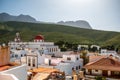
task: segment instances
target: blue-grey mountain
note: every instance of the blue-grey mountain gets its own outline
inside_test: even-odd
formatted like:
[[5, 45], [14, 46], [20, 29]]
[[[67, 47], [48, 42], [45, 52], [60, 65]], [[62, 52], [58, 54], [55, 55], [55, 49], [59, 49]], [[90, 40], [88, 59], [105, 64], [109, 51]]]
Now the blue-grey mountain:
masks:
[[88, 29], [92, 29], [92, 28], [88, 22], [84, 20], [79, 20], [77, 21], [65, 21], [67, 22], [62, 21], [58, 22], [58, 24], [70, 26], [82, 28]]
[[26, 22], [36, 22], [36, 19], [28, 15], [25, 15], [21, 14], [17, 16], [14, 16], [7, 13], [1, 13], [0, 16], [0, 22], [13, 21]]
[[[28, 15], [25, 15], [21, 14], [17, 16], [11, 15], [7, 13], [1, 13], [0, 16], [0, 22], [14, 21], [22, 22], [26, 22], [39, 23], [44, 23], [49, 24], [48, 22], [44, 22], [38, 21], [34, 18]], [[67, 21], [65, 22], [61, 21], [57, 23], [54, 23], [50, 22], [50, 23], [55, 24], [65, 25], [75, 27], [83, 28], [88, 29], [92, 29], [92, 28], [88, 22], [83, 20], [79, 20], [77, 21]]]

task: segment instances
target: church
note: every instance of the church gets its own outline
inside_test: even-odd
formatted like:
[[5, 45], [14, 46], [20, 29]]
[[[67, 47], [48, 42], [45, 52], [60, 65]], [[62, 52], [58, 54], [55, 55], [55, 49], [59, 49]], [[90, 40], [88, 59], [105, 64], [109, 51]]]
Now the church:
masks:
[[60, 50], [58, 46], [54, 45], [54, 42], [46, 42], [44, 41], [44, 37], [41, 35], [34, 36], [36, 37], [34, 38], [33, 42], [24, 42], [22, 41], [19, 33], [16, 33], [16, 38], [15, 36], [14, 41], [9, 42], [8, 45], [9, 45], [11, 50], [14, 49], [15, 51], [15, 49], [19, 50], [28, 49], [35, 49], [39, 50], [42, 54], [53, 54], [57, 52], [60, 52]]

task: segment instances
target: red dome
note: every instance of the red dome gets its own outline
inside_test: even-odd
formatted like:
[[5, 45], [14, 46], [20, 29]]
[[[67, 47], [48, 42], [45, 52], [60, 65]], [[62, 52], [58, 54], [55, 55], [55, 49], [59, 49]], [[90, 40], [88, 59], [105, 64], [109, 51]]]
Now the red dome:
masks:
[[38, 35], [33, 39], [38, 40], [44, 40], [44, 37], [42, 35]]

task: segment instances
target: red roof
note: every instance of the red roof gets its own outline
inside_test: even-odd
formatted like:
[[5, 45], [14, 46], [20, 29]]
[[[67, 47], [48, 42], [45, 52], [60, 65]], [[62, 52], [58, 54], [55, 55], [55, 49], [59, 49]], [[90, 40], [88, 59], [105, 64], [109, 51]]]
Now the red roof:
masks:
[[120, 62], [119, 61], [108, 57], [109, 58], [103, 58], [95, 62], [91, 62], [85, 65], [84, 68], [90, 69], [103, 70], [107, 70], [116, 71], [120, 71]]
[[44, 37], [41, 35], [37, 35], [34, 39], [40, 40], [44, 40]]
[[0, 66], [0, 71], [6, 70], [10, 68], [10, 66], [2, 66], [1, 68]]

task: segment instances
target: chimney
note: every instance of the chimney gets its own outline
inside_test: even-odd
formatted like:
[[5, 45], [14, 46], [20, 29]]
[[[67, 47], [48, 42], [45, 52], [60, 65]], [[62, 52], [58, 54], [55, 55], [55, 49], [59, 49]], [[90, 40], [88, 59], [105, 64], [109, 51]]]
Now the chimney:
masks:
[[77, 75], [73, 75], [73, 80], [78, 80], [78, 76]]
[[79, 78], [83, 79], [84, 77], [84, 72], [83, 71], [79, 71]]

